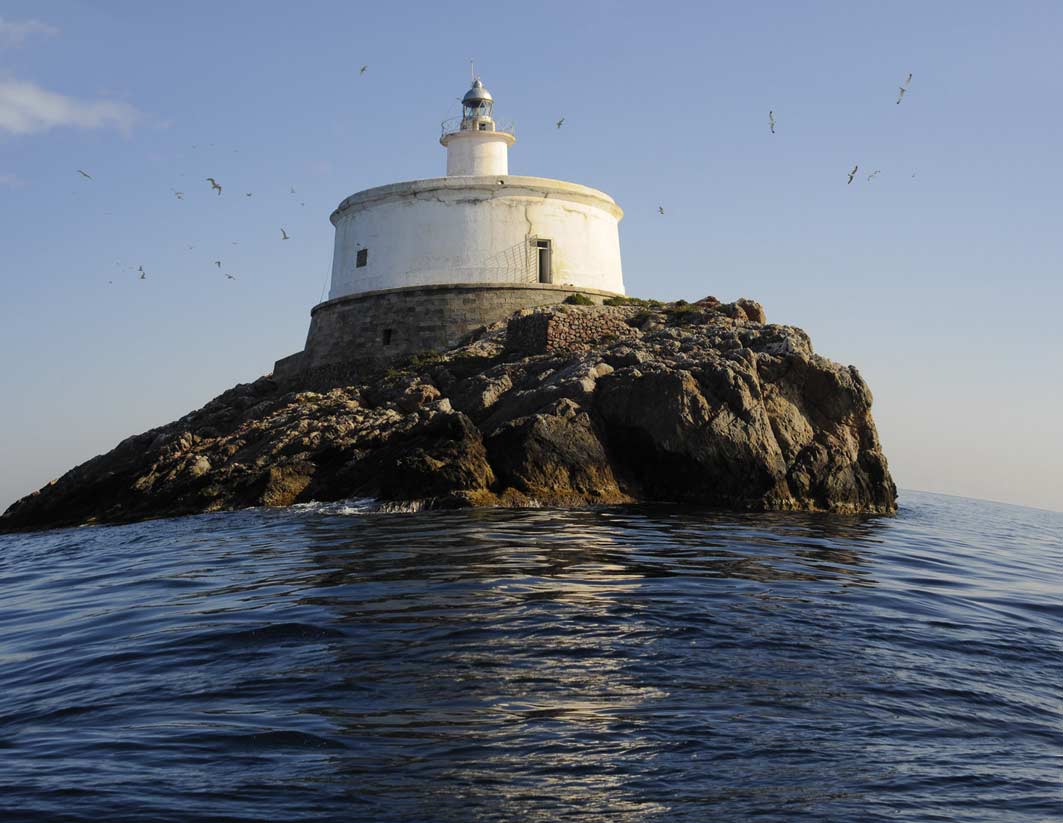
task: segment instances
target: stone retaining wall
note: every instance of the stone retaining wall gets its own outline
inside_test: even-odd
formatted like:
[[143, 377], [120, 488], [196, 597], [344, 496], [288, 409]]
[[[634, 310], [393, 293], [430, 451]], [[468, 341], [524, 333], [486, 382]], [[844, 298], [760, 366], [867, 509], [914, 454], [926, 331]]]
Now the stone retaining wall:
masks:
[[568, 286], [539, 284], [456, 284], [386, 290], [349, 296], [321, 303], [311, 311], [311, 323], [304, 351], [277, 361], [274, 374], [278, 379], [287, 379], [334, 364], [386, 364], [420, 352], [450, 348], [466, 335], [478, 328], [504, 319], [520, 309], [559, 304], [572, 294], [580, 293], [599, 304], [613, 293]]
[[592, 307], [562, 306], [551, 310], [537, 309], [525, 310], [512, 317], [507, 326], [506, 343], [507, 350], [526, 355], [541, 354], [564, 350], [581, 350], [611, 338], [624, 338], [637, 336], [638, 332], [625, 321], [633, 312], [629, 308], [597, 306]]

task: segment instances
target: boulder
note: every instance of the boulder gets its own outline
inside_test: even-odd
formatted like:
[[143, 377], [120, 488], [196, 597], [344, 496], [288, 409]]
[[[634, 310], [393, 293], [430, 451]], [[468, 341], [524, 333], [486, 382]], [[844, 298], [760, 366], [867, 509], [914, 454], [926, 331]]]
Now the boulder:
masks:
[[633, 499], [621, 491], [608, 456], [600, 440], [590, 415], [571, 399], [561, 399], [547, 411], [510, 421], [498, 427], [486, 442], [489, 460], [503, 486], [512, 488], [544, 505], [576, 505], [629, 502]]

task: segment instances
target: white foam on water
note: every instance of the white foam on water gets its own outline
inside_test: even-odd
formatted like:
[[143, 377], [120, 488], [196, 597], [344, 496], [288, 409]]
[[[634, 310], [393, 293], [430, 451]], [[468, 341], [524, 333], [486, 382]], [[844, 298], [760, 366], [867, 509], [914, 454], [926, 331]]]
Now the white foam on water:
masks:
[[296, 504], [289, 507], [290, 510], [299, 513], [342, 516], [360, 515], [375, 512], [381, 510], [381, 503], [373, 498], [352, 498], [346, 500], [327, 502], [312, 502]]

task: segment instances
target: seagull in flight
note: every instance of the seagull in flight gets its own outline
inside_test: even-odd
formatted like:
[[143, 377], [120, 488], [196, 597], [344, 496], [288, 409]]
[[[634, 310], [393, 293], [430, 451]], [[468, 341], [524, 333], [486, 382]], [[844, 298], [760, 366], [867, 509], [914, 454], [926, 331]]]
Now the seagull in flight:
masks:
[[899, 93], [896, 102], [899, 105], [905, 94], [912, 79], [912, 75], [913, 74], [909, 73], [903, 85], [899, 87]]
[[659, 204], [658, 209], [659, 214], [663, 215], [666, 213], [665, 212], [662, 205], [661, 207]]
[[237, 279], [232, 275], [227, 273], [225, 276], [228, 279], [233, 280]]
[[769, 112], [769, 120], [770, 130], [773, 135], [775, 132], [775, 121], [772, 109]]
[[183, 200], [184, 198], [184, 193], [179, 191], [174, 190], [175, 197], [179, 200]]
[[90, 180], [91, 180], [95, 179], [89, 174], [85, 171], [81, 169], [77, 169], [78, 173], [84, 177]]
[[138, 266], [138, 270], [140, 273], [139, 279], [144, 280], [146, 279], [146, 273], [143, 269], [142, 266]]
[[217, 190], [219, 197], [222, 193], [222, 186], [217, 183], [213, 177], [209, 177], [205, 180], [211, 183], [212, 190]]
[[858, 169], [858, 165], [854, 165], [853, 169], [849, 172], [847, 184], [851, 184], [851, 183], [854, 178], [856, 174]]
[[295, 194], [296, 192], [294, 188], [294, 186], [290, 186], [290, 194]]
[[867, 177], [867, 181], [870, 182], [880, 173], [880, 170], [875, 170]]
[[556, 123], [556, 128], [559, 129], [561, 128], [565, 121], [565, 117], [561, 117]]
[[364, 75], [368, 67], [367, 65], [362, 65], [359, 71], [359, 75]]
[[248, 192], [244, 194], [247, 197], [251, 197], [253, 193], [249, 192]]
[[282, 236], [282, 240], [285, 240], [290, 239], [286, 232], [284, 228], [280, 229]]
[[214, 261], [216, 266], [220, 269], [222, 264], [220, 260], [215, 260], [217, 261]]

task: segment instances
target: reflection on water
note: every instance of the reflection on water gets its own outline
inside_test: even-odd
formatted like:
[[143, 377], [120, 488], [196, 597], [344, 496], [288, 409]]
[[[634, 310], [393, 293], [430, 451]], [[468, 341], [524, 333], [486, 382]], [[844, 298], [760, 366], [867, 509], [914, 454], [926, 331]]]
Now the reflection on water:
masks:
[[0, 537], [0, 655], [0, 803], [36, 819], [181, 820], [246, 819], [416, 821], [527, 820], [883, 819], [1042, 820], [1058, 813], [1060, 564], [1060, 516], [927, 495], [909, 495], [898, 518], [713, 514], [668, 506], [569, 512], [555, 511], [365, 514], [358, 507], [254, 511], [129, 526]]

